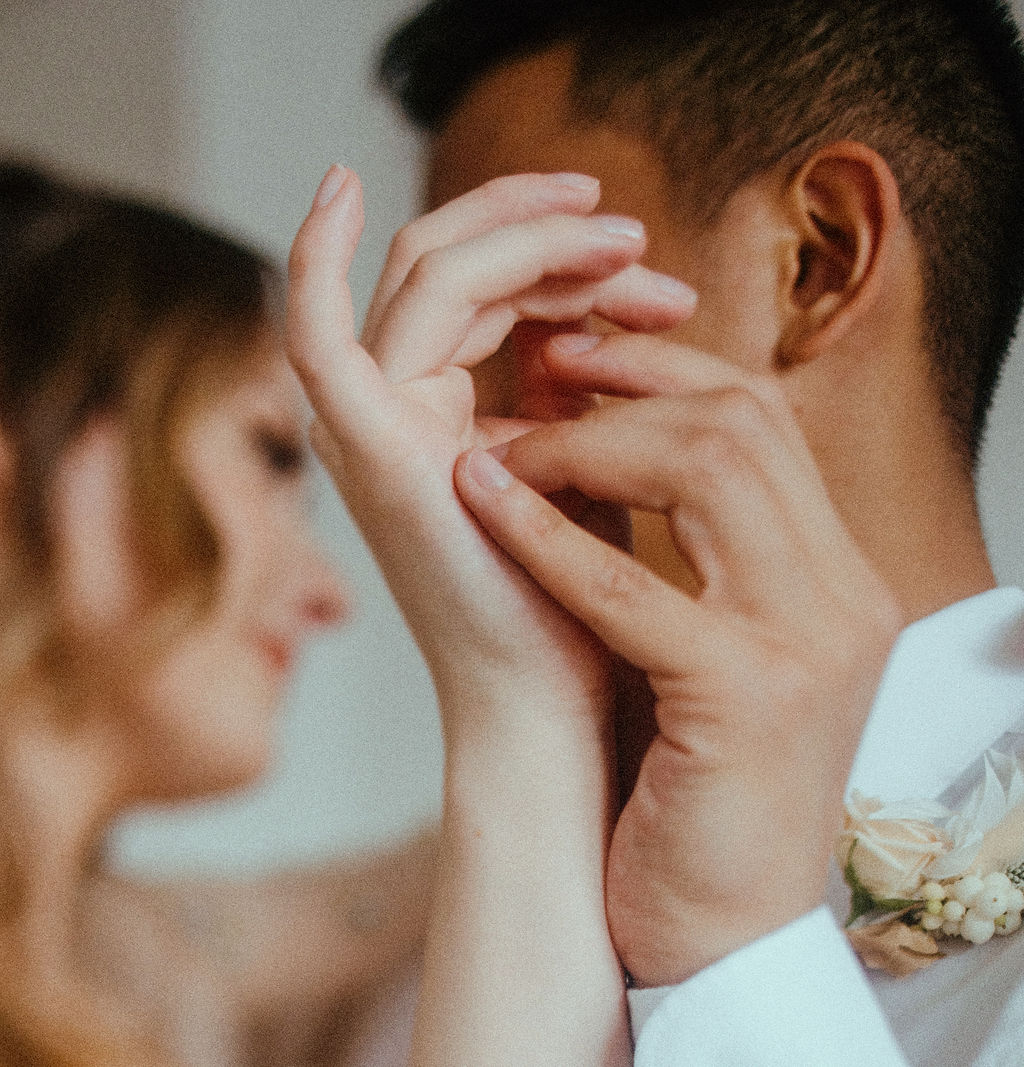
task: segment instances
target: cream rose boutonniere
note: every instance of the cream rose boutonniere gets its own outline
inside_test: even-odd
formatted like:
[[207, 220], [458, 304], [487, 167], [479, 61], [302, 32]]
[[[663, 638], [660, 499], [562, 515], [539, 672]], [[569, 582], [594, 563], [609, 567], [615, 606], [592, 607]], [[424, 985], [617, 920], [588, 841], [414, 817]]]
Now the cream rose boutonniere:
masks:
[[1024, 771], [1016, 758], [992, 751], [985, 756], [985, 778], [958, 813], [928, 800], [886, 804], [853, 792], [847, 805], [846, 824], [836, 843], [836, 858], [853, 893], [848, 928], [851, 942], [867, 966], [881, 968], [901, 977], [943, 958], [936, 939], [957, 937], [976, 944], [1020, 929], [1024, 910]]
[[857, 878], [874, 899], [906, 898], [922, 884], [925, 872], [932, 863], [951, 849], [952, 839], [938, 826], [952, 815], [943, 805], [927, 802], [911, 802], [899, 804], [884, 804], [877, 799], [867, 798], [854, 791], [848, 804], [846, 826], [837, 839], [836, 856], [841, 869], [845, 869], [853, 855]]

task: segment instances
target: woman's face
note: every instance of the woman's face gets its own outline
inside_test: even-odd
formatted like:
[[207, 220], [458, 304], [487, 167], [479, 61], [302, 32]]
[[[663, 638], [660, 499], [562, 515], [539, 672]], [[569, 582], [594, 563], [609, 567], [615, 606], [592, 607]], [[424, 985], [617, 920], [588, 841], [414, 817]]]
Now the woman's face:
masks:
[[[109, 672], [110, 698], [129, 741], [125, 758], [138, 774], [134, 792], [157, 797], [192, 796], [247, 783], [264, 772], [273, 750], [274, 716], [305, 640], [315, 631], [339, 623], [347, 612], [346, 596], [335, 573], [315, 543], [310, 521], [306, 424], [298, 386], [282, 356], [276, 352], [247, 369], [192, 412], [183, 423], [178, 453], [182, 471], [217, 536], [219, 556], [213, 605], [154, 661], [141, 647], [139, 582], [133, 575], [130, 543], [117, 533], [130, 525], [117, 521], [117, 506], [108, 517], [109, 558], [97, 562], [95, 549], [85, 549], [81, 559], [67, 561], [79, 571], [79, 599], [84, 599], [81, 632], [93, 654], [92, 676]], [[106, 449], [110, 477], [104, 495], [126, 501], [117, 446]]]

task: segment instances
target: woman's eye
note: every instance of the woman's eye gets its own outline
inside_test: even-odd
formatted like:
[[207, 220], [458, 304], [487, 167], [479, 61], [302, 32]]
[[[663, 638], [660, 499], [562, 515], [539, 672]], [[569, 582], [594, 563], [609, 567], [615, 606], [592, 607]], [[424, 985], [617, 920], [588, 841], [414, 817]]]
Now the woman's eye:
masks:
[[306, 472], [308, 462], [306, 450], [299, 441], [281, 432], [265, 428], [258, 428], [255, 432], [255, 442], [262, 459], [272, 473], [289, 478], [297, 478]]

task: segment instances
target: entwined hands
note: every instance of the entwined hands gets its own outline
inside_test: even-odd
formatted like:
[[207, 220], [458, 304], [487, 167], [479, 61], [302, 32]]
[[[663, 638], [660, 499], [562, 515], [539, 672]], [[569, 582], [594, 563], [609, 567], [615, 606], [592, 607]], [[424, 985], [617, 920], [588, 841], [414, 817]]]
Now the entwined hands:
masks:
[[[616, 824], [607, 871], [607, 915], [616, 950], [643, 984], [674, 982], [819, 903], [845, 781], [882, 666], [900, 624], [894, 602], [837, 517], [778, 383], [692, 350], [637, 334], [584, 341], [571, 332], [592, 311], [634, 332], [663, 330], [690, 314], [692, 303], [638, 265], [644, 238], [624, 220], [594, 217], [598, 187], [576, 178], [518, 177], [491, 183], [409, 226], [397, 237], [358, 345], [343, 280], [359, 237], [359, 187], [351, 175], [332, 202], [312, 212], [296, 239], [291, 263], [290, 352], [319, 417], [316, 445], [366, 536], [434, 673], [449, 744], [530, 729], [531, 714], [594, 721], [608, 714], [607, 648], [646, 671], [656, 696], [658, 734], [643, 762], [635, 791]], [[518, 320], [564, 322], [571, 336], [551, 339], [543, 354], [553, 377], [584, 391], [629, 398], [547, 426], [476, 419], [469, 367], [488, 357]], [[568, 521], [544, 496], [566, 488], [624, 507], [662, 511], [702, 587], [695, 597], [666, 584], [626, 554]], [[484, 450], [498, 445], [503, 466]]]
[[476, 418], [469, 368], [488, 357], [520, 319], [577, 322], [593, 311], [630, 329], [663, 330], [693, 309], [687, 292], [665, 290], [658, 275], [636, 264], [645, 247], [642, 228], [631, 220], [592, 215], [600, 193], [597, 183], [581, 176], [526, 175], [492, 182], [404, 228], [395, 239], [367, 317], [362, 343], [357, 342], [346, 278], [362, 224], [359, 182], [351, 173], [332, 201], [309, 215], [296, 238], [290, 262], [289, 349], [317, 413], [314, 442], [369, 543], [430, 666], [443, 705], [463, 693], [471, 704], [496, 687], [548, 703], [591, 703], [607, 672], [596, 642], [484, 536], [452, 491], [452, 475], [457, 456], [473, 446], [487, 447], [523, 432], [528, 424]]

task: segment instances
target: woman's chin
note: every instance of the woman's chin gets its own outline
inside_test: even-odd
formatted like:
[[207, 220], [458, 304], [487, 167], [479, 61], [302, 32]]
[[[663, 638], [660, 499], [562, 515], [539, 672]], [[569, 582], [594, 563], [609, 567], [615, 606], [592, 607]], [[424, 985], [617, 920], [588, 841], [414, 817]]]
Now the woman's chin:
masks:
[[159, 752], [149, 753], [139, 759], [131, 803], [178, 803], [204, 799], [253, 787], [266, 778], [272, 769], [278, 753], [277, 739], [273, 730], [265, 724], [245, 733], [232, 736], [212, 736], [210, 729], [202, 729], [188, 737], [183, 745], [163, 744]]
[[258, 735], [249, 737], [246, 744], [233, 746], [230, 750], [222, 749], [219, 758], [203, 768], [197, 768], [197, 773], [193, 777], [191, 795], [195, 797], [210, 796], [244, 790], [259, 784], [270, 774], [277, 757], [277, 748], [274, 738], [265, 730]]

